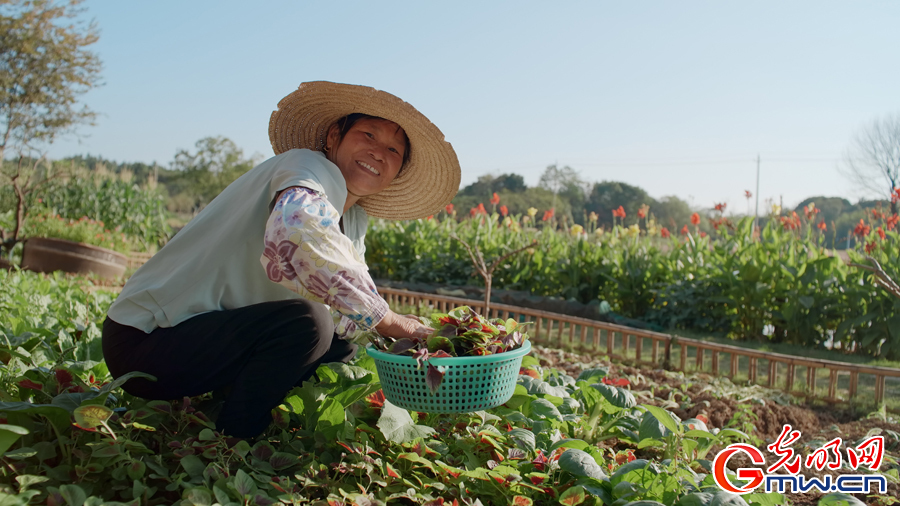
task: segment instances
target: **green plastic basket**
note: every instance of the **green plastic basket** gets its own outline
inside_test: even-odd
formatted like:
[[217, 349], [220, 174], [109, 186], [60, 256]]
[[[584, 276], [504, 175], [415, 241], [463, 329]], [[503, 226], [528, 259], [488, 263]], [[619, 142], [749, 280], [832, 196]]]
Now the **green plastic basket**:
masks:
[[429, 363], [436, 367], [444, 366], [445, 375], [437, 391], [432, 394], [426, 384], [425, 378], [427, 367], [417, 368], [417, 361], [411, 357], [390, 354], [374, 349], [370, 344], [366, 351], [375, 361], [383, 392], [388, 401], [407, 410], [431, 413], [449, 413], [470, 412], [488, 409], [505, 403], [513, 396], [523, 357], [531, 350], [531, 342], [526, 340], [521, 347], [512, 351], [485, 356], [430, 359]]

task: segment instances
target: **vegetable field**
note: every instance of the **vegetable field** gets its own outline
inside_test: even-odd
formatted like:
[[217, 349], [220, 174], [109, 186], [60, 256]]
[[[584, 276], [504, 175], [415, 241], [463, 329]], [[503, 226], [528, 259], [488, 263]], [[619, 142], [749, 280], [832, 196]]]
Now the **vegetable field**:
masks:
[[[655, 371], [645, 372], [540, 348], [524, 361], [513, 398], [503, 406], [483, 412], [439, 415], [410, 412], [385, 402], [372, 358], [363, 355], [351, 364], [327, 364], [318, 369], [317, 379], [287, 393], [264, 436], [254, 441], [238, 441], [217, 433], [206, 412], [211, 399], [202, 397], [171, 402], [148, 401], [128, 396], [110, 378], [100, 353], [99, 325], [113, 295], [84, 289], [84, 279], [0, 271], [0, 306], [2, 398], [0, 404], [0, 504], [96, 505], [101, 504], [318, 504], [448, 504], [586, 504], [646, 505], [661, 504], [841, 504], [835, 495], [754, 493], [738, 497], [719, 490], [709, 473], [712, 457], [729, 441], [763, 445], [782, 421], [802, 427], [806, 436], [797, 451], [822, 445], [821, 438], [840, 430], [849, 445], [875, 432], [885, 436], [886, 454], [879, 472], [889, 477], [891, 494], [896, 495], [900, 444], [897, 424], [882, 413], [858, 423], [779, 404], [764, 389], [739, 387], [722, 380]], [[890, 499], [872, 496], [855, 498], [873, 504], [890, 504]], [[819, 419], [833, 426], [815, 426]]]
[[[678, 232], [665, 229], [646, 214], [639, 225], [606, 229], [575, 225], [559, 228], [548, 210], [540, 222], [533, 216], [504, 216], [474, 209], [472, 215], [460, 221], [448, 212], [428, 219], [405, 222], [375, 221], [367, 237], [367, 258], [374, 277], [442, 285], [482, 285], [459, 238], [480, 251], [488, 261], [537, 240], [539, 244], [507, 259], [493, 274], [493, 287], [589, 303], [607, 302], [615, 313], [670, 329], [683, 329], [693, 333], [818, 348], [831, 347], [847, 353], [890, 360], [900, 360], [900, 299], [878, 284], [874, 273], [843, 261], [824, 241], [823, 223], [817, 222], [814, 206], [801, 215], [772, 216], [762, 230], [756, 230], [750, 217], [734, 222], [717, 212], [707, 218], [713, 225], [709, 234], [701, 230], [698, 214]], [[852, 263], [871, 268], [876, 260], [890, 278], [900, 280], [900, 234], [896, 233], [898, 218], [875, 212], [869, 222], [860, 222], [855, 231], [856, 248], [843, 252]]]

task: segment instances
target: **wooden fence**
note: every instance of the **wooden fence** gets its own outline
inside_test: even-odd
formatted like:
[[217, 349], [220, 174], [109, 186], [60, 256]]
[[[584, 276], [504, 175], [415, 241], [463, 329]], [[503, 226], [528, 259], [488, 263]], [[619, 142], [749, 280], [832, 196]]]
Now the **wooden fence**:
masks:
[[[885, 400], [888, 380], [900, 383], [900, 369], [860, 365], [820, 359], [813, 359], [743, 348], [738, 346], [714, 343], [533, 309], [492, 303], [489, 317], [514, 318], [521, 322], [532, 321], [536, 325], [530, 333], [536, 341], [552, 346], [582, 345], [615, 359], [632, 361], [642, 364], [687, 372], [690, 363], [694, 370], [735, 378], [742, 365], [746, 366], [748, 380], [752, 383], [780, 389], [788, 393], [833, 403], [843, 403], [870, 394], [878, 407]], [[379, 287], [379, 293], [392, 305], [427, 306], [437, 311], [445, 312], [459, 305], [468, 305], [483, 313], [483, 301]], [[146, 262], [151, 254], [132, 253], [129, 259], [129, 267], [137, 267]], [[827, 375], [827, 380], [820, 382], [820, 375], [820, 371]]]
[[[859, 365], [835, 361], [807, 358], [742, 348], [737, 346], [714, 343], [533, 309], [492, 303], [489, 317], [513, 318], [520, 322], [531, 321], [535, 324], [529, 334], [537, 341], [551, 346], [582, 345], [595, 350], [611, 358], [687, 372], [689, 364], [694, 366], [694, 370], [735, 379], [742, 363], [747, 367], [747, 379], [752, 383], [781, 389], [785, 392], [831, 403], [840, 403], [859, 398], [870, 390], [877, 406], [885, 400], [886, 383], [888, 379], [900, 381], [900, 369]], [[444, 313], [456, 306], [467, 305], [483, 313], [484, 305], [483, 301], [379, 287], [379, 292], [389, 304], [396, 306], [425, 306]], [[819, 381], [819, 372], [827, 373], [827, 387]]]

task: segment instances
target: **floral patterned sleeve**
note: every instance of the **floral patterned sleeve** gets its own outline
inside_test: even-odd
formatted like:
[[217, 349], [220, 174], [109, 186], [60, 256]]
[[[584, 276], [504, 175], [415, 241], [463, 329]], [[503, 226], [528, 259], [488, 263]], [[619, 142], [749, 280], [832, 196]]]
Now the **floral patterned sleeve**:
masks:
[[342, 318], [336, 318], [336, 333], [344, 337], [355, 331], [357, 326], [370, 329], [379, 323], [388, 312], [388, 305], [378, 294], [365, 262], [339, 227], [340, 216], [324, 196], [310, 189], [299, 187], [292, 187], [282, 193], [268, 219], [264, 237], [265, 248], [260, 260], [270, 280], [286, 287], [309, 300], [323, 303], [338, 311]]

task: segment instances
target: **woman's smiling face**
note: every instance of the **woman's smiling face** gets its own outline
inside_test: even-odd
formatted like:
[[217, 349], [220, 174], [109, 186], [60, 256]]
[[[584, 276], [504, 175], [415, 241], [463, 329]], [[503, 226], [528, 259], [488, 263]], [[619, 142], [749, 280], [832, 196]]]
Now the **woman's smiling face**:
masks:
[[349, 195], [347, 208], [359, 198], [377, 193], [387, 188], [398, 174], [402, 166], [407, 143], [405, 132], [395, 123], [388, 120], [373, 118], [365, 118], [357, 120], [341, 140], [338, 125], [333, 125], [329, 130], [327, 138], [327, 158], [337, 165], [344, 177]]

